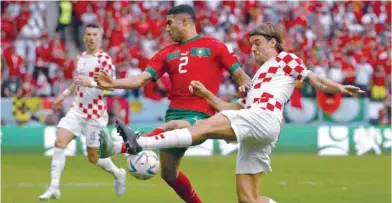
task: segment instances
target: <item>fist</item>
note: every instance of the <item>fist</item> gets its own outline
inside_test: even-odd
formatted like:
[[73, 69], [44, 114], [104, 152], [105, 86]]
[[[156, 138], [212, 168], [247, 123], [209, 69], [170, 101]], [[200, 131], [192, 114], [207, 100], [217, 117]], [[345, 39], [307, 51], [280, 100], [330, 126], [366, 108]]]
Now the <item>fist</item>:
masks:
[[189, 90], [191, 93], [204, 98], [209, 93], [209, 89], [208, 91], [207, 89], [201, 82], [197, 81], [191, 81], [190, 85], [189, 86]]

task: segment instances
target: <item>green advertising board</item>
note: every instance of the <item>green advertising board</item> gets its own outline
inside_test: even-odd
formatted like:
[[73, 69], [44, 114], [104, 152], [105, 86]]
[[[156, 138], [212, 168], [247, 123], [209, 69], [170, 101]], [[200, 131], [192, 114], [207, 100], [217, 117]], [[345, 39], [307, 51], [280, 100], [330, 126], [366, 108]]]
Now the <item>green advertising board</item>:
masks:
[[[305, 153], [318, 154], [322, 156], [344, 156], [350, 154], [362, 155], [367, 154], [377, 154], [390, 153], [392, 142], [392, 132], [390, 127], [383, 127], [369, 126], [365, 127], [329, 126], [314, 126], [286, 124], [283, 129], [279, 139], [273, 151], [275, 153]], [[41, 153], [50, 157], [53, 153], [54, 144], [57, 130], [55, 126], [49, 126], [47, 127], [28, 128], [6, 127], [1, 128], [1, 150], [3, 154], [16, 153]], [[227, 155], [236, 152], [239, 144], [229, 144], [222, 140], [208, 140], [200, 145], [191, 147], [185, 155], [194, 156]], [[79, 153], [86, 154], [85, 147], [86, 142], [84, 138], [80, 137], [71, 142], [68, 146], [66, 152], [67, 156], [73, 156]], [[121, 138], [113, 127], [106, 128], [113, 140], [121, 142]], [[146, 132], [151, 131], [153, 126], [140, 126], [136, 129]]]

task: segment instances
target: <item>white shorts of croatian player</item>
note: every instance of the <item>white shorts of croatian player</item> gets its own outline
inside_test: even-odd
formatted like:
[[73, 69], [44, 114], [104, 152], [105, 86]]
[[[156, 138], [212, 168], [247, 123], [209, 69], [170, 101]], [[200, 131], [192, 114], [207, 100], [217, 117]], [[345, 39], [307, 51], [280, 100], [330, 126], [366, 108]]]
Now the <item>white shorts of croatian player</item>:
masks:
[[237, 156], [236, 170], [236, 174], [256, 174], [261, 172], [265, 173], [272, 172], [269, 155], [279, 136], [283, 122], [275, 115], [271, 112], [257, 108], [249, 108], [251, 109], [231, 110], [226, 110], [219, 112], [226, 116], [230, 120], [232, 128], [236, 134], [237, 140], [240, 144]]
[[83, 118], [81, 114], [77, 112], [74, 108], [71, 108], [69, 112], [61, 119], [57, 126], [59, 128], [63, 128], [69, 131], [74, 135], [78, 137], [82, 135], [84, 135], [86, 139], [86, 143], [87, 147], [96, 148], [100, 146], [99, 138], [99, 134], [103, 128], [107, 125], [108, 121], [108, 117], [106, 116], [102, 117], [99, 119], [91, 119]]

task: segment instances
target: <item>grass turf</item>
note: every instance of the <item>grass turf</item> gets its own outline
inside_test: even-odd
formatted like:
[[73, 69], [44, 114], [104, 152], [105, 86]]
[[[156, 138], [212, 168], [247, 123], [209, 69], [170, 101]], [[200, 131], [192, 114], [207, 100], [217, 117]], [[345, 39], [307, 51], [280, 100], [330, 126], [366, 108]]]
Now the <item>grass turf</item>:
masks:
[[[382, 156], [371, 155], [359, 157], [354, 156], [340, 157], [320, 157], [316, 155], [292, 154], [273, 154], [272, 159], [273, 172], [264, 176], [261, 193], [272, 198], [279, 203], [391, 203], [391, 157], [386, 155]], [[61, 199], [51, 201], [62, 203], [176, 203], [182, 202], [158, 175], [152, 179], [145, 181], [137, 180], [127, 175], [127, 193], [122, 197], [115, 197], [112, 177], [97, 167], [88, 163], [86, 157], [79, 155], [74, 157], [67, 157], [66, 165], [61, 178], [61, 189], [62, 195]], [[45, 189], [45, 185], [49, 183], [50, 171], [50, 158], [42, 155], [2, 155], [1, 170], [2, 196], [1, 203], [31, 203], [40, 202], [37, 198]], [[206, 203], [237, 203], [235, 185], [235, 156], [214, 156], [212, 157], [186, 157], [181, 167], [191, 180], [199, 195]], [[126, 167], [125, 157], [118, 155], [113, 158], [116, 164], [121, 167]]]

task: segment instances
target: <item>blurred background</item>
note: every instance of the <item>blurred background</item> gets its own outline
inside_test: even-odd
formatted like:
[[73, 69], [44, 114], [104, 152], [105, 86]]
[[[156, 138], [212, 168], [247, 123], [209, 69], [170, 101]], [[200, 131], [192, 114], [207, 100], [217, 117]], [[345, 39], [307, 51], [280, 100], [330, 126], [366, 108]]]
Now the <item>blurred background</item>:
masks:
[[[215, 37], [226, 42], [236, 53], [247, 73], [252, 77], [258, 67], [254, 65], [251, 54], [248, 34], [251, 28], [261, 22], [268, 21], [278, 23], [285, 32], [286, 49], [300, 56], [305, 62], [308, 68], [339, 83], [357, 85], [367, 92], [359, 98], [343, 98], [339, 95], [330, 95], [317, 92], [307, 84], [298, 84], [291, 100], [286, 106], [285, 117], [287, 123], [301, 123], [340, 122], [379, 125], [387, 125], [391, 123], [390, 111], [391, 79], [391, 2], [331, 2], [301, 2], [217, 1], [207, 2], [189, 1], [195, 8], [198, 15], [197, 28], [199, 32]], [[70, 101], [62, 111], [53, 111], [50, 102], [70, 84], [75, 73], [75, 55], [84, 50], [82, 38], [83, 26], [89, 23], [100, 23], [104, 29], [103, 49], [111, 55], [116, 66], [118, 78], [135, 75], [143, 71], [149, 59], [160, 49], [171, 43], [165, 31], [165, 13], [174, 5], [184, 1], [164, 2], [132, 2], [122, 1], [100, 2], [73, 1], [49, 2], [36, 2], [2, 1], [1, 5], [2, 97], [2, 126], [40, 126], [56, 124], [69, 107]], [[143, 89], [131, 91], [119, 90], [107, 93], [110, 115], [120, 117], [129, 123], [161, 121], [167, 104], [166, 97], [170, 87], [170, 80], [166, 74], [158, 83], [149, 82]], [[220, 88], [219, 96], [230, 102], [235, 91], [235, 86], [228, 73], [222, 72], [225, 76]]]
[[[75, 56], [84, 49], [82, 40], [83, 26], [89, 23], [100, 23], [104, 30], [103, 50], [110, 54], [116, 67], [117, 79], [138, 74], [144, 70], [149, 59], [160, 49], [171, 43], [164, 29], [166, 12], [174, 5], [186, 3], [194, 6], [198, 15], [197, 28], [199, 32], [222, 40], [233, 49], [243, 65], [243, 69], [252, 77], [258, 67], [254, 66], [248, 32], [260, 22], [270, 21], [278, 24], [284, 31], [286, 49], [302, 58], [309, 69], [336, 82], [360, 86], [367, 93], [356, 98], [346, 97], [318, 92], [307, 84], [297, 84], [290, 102], [285, 105], [284, 118], [286, 123], [274, 152], [282, 152], [284, 161], [290, 157], [283, 152], [308, 154], [314, 162], [319, 155], [362, 155], [366, 154], [389, 155], [392, 146], [391, 115], [391, 1], [289, 1], [188, 1], [144, 1], [140, 2], [116, 1], [102, 2], [94, 1], [37, 1], [33, 2], [11, 1], [1, 1], [1, 119], [2, 151], [9, 163], [13, 163], [15, 154], [43, 154], [50, 156], [53, 152], [57, 123], [70, 107], [73, 98], [67, 98], [63, 109], [55, 111], [52, 107], [53, 99], [70, 85], [75, 74]], [[167, 93], [170, 89], [170, 78], [165, 74], [158, 82], [150, 82], [139, 90], [120, 90], [105, 92], [111, 125], [118, 116], [134, 128], [148, 131], [162, 123], [168, 104]], [[207, 156], [214, 155], [227, 155], [235, 152], [238, 146], [215, 140], [210, 140], [187, 151], [187, 155]], [[220, 87], [219, 96], [227, 101], [235, 101], [232, 96], [236, 89], [227, 72], [221, 72], [225, 76]], [[79, 138], [68, 146], [67, 154], [71, 156], [84, 152], [84, 138]], [[380, 165], [389, 167], [385, 159], [373, 159], [369, 166]], [[119, 138], [109, 124], [108, 129], [114, 140]], [[355, 164], [347, 158], [334, 164]], [[371, 173], [378, 174], [380, 168], [372, 167]], [[382, 174], [380, 181], [391, 179]], [[49, 160], [45, 160], [45, 171], [49, 166]], [[362, 202], [382, 202], [374, 199], [368, 200]], [[37, 177], [46, 177], [44, 173], [37, 173]], [[381, 194], [385, 201], [387, 192]], [[26, 167], [22, 162], [15, 165]], [[16, 168], [10, 166], [9, 173]], [[371, 184], [367, 187], [378, 188]], [[34, 160], [42, 160], [36, 156]]]

